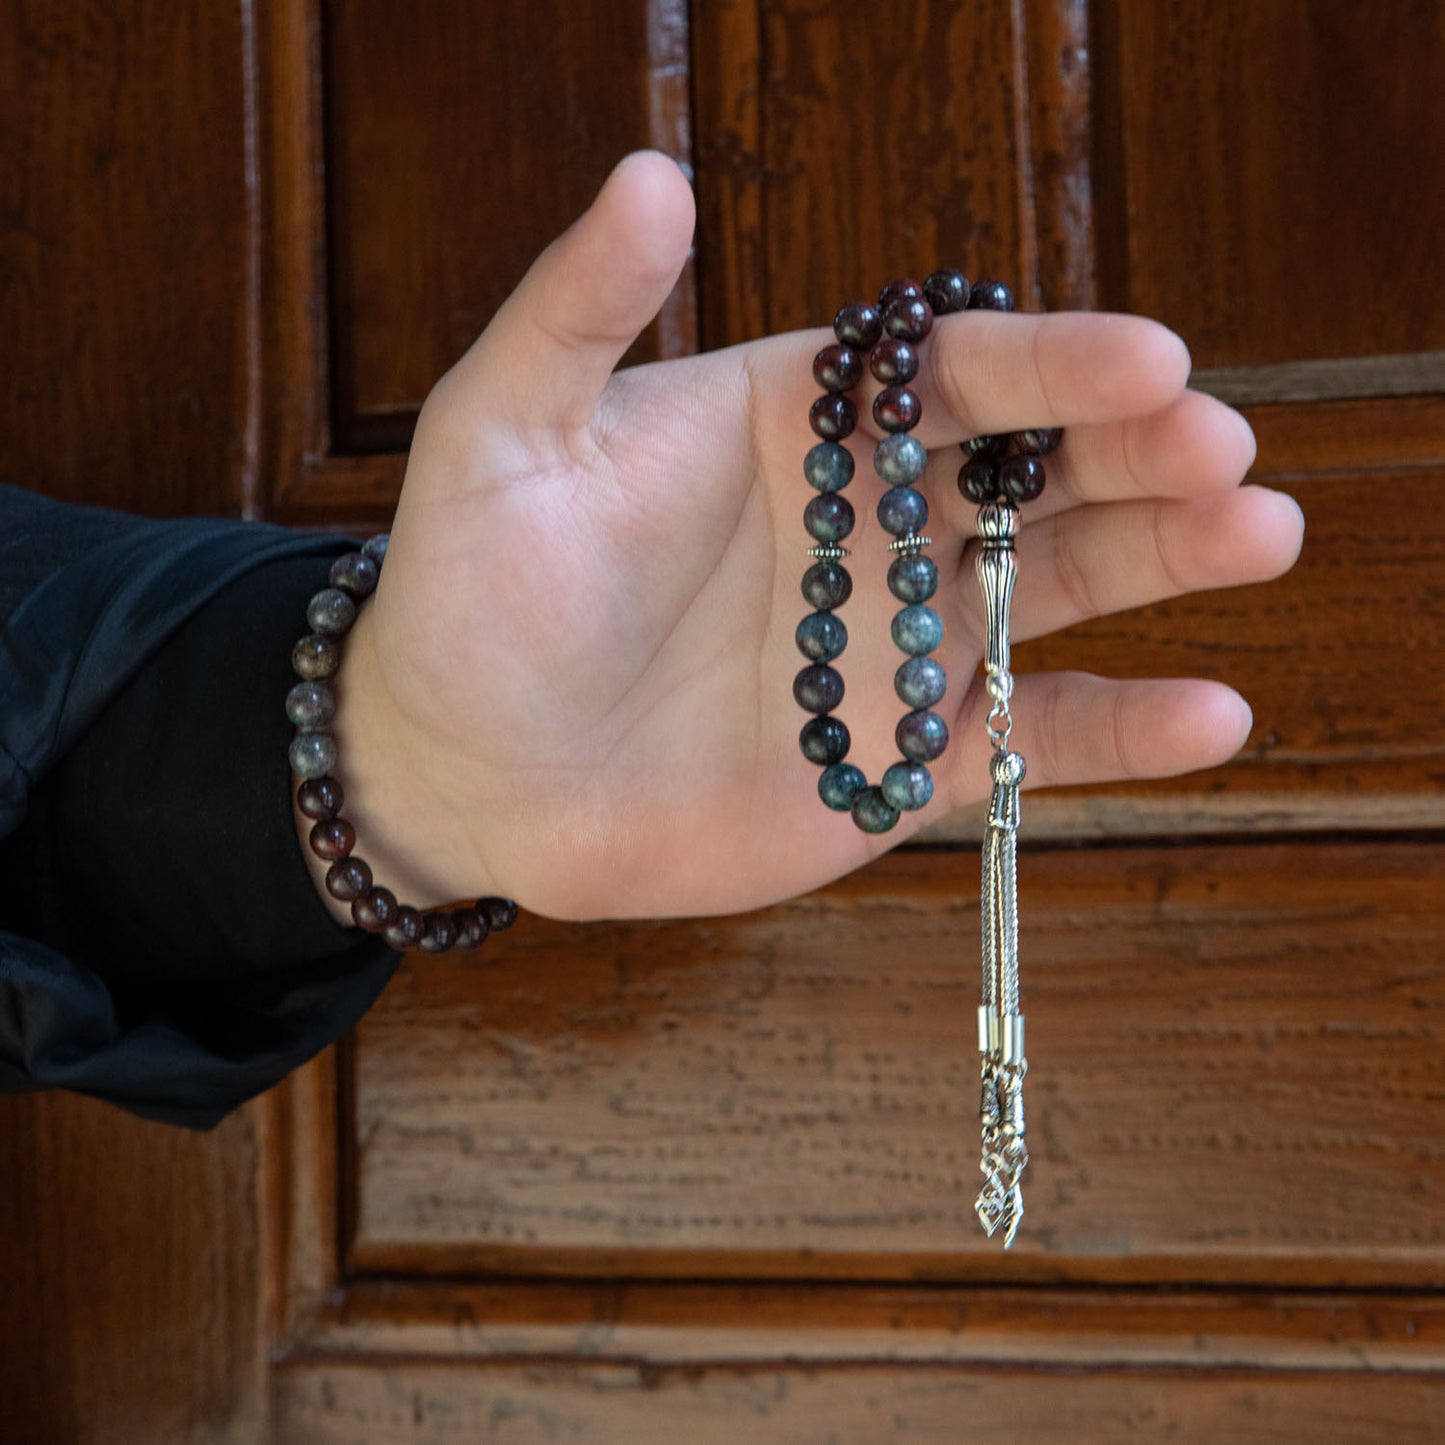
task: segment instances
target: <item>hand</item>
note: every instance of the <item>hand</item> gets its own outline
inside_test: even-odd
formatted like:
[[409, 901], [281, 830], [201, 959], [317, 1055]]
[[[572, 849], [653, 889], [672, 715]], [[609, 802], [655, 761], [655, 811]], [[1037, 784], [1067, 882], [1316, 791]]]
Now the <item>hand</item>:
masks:
[[[923, 349], [921, 442], [939, 450], [926, 478], [950, 691], [941, 705], [953, 742], [935, 766], [935, 803], [876, 838], [824, 807], [796, 739], [804, 718], [791, 697], [807, 540], [801, 524], [813, 353], [830, 338], [820, 329], [614, 373], [617, 360], [659, 307], [683, 266], [694, 223], [691, 190], [671, 161], [647, 152], [622, 161], [586, 214], [540, 257], [484, 334], [430, 394], [419, 421], [381, 583], [346, 644], [337, 728], [348, 813], [378, 880], [420, 907], [498, 892], [541, 914], [570, 919], [711, 914], [758, 907], [824, 883], [865, 863], [942, 813], [987, 792], [979, 601], [971, 564], [959, 566], [975, 513], [953, 485], [963, 437], [1051, 424], [1068, 428], [1042, 498], [1024, 509], [1013, 620], [1017, 640], [1192, 590], [1266, 580], [1291, 566], [1303, 536], [1300, 511], [1288, 496], [1239, 484], [1255, 455], [1252, 435], [1240, 415], [1186, 386], [1190, 363], [1184, 343], [1156, 322], [1123, 315], [967, 313], [939, 320]], [[1217, 682], [1117, 680], [1060, 672], [1017, 678], [1014, 745], [1028, 759], [1030, 786], [1161, 776], [1219, 764], [1238, 750], [1252, 722], [1244, 699]], [[856, 761], [874, 782], [897, 755], [891, 736], [898, 717], [884, 540], [873, 517], [870, 423], [860, 422], [851, 497], [857, 510], [843, 706]]]

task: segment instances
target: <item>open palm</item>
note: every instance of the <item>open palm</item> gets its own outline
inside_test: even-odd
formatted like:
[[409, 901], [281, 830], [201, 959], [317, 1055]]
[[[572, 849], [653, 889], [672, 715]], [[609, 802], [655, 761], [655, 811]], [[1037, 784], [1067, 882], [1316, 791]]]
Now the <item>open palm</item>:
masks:
[[[815, 768], [800, 756], [791, 681], [803, 661], [793, 643], [809, 540], [802, 527], [812, 358], [827, 332], [794, 333], [687, 359], [614, 372], [617, 360], [674, 284], [691, 240], [692, 200], [684, 178], [666, 158], [644, 152], [622, 163], [587, 214], [542, 256], [482, 337], [430, 395], [419, 423], [381, 585], [353, 632], [342, 677], [341, 759], [363, 770], [349, 810], [379, 874], [432, 903], [496, 891], [550, 917], [698, 915], [760, 906], [835, 878], [897, 843], [941, 811], [987, 791], [979, 594], [964, 552], [975, 513], [952, 485], [963, 437], [1032, 426], [1065, 426], [1044, 497], [1025, 510], [1013, 631], [1019, 639], [1182, 592], [1266, 579], [1291, 565], [1302, 537], [1299, 509], [1283, 495], [1238, 485], [1254, 456], [1250, 430], [1232, 410], [1187, 388], [1188, 352], [1166, 328], [1135, 316], [966, 314], [940, 319], [923, 349], [921, 442], [936, 450], [926, 480], [950, 693], [939, 707], [955, 741], [935, 766], [936, 802], [876, 838], [819, 802]], [[1201, 680], [1112, 681], [1071, 673], [1019, 678], [1014, 744], [1029, 759], [1031, 786], [1168, 774], [1223, 762], [1245, 739], [1250, 711], [1231, 689]], [[894, 668], [886, 538], [872, 521], [871, 438], [858, 436], [852, 574], [844, 704], [855, 760], [874, 781], [896, 756]]]

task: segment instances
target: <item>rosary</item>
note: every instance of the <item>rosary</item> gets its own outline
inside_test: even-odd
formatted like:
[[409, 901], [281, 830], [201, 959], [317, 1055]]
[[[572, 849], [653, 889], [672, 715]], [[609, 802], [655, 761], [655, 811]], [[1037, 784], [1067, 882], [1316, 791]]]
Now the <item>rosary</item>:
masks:
[[[803, 523], [814, 542], [801, 593], [815, 610], [798, 624], [795, 641], [808, 662], [794, 678], [794, 698], [811, 716], [799, 735], [803, 756], [822, 767], [817, 790], [828, 808], [848, 813], [863, 832], [882, 833], [931, 800], [935, 786], [927, 765], [948, 747], [948, 726], [934, 708], [946, 694], [947, 674], [932, 654], [943, 643], [943, 620], [927, 603], [938, 587], [937, 565], [925, 554], [928, 504], [915, 485], [923, 478], [928, 454], [911, 433], [922, 416], [919, 396], [908, 387], [919, 371], [919, 348], [937, 316], [968, 310], [1013, 311], [1014, 296], [1002, 282], [969, 282], [959, 271], [939, 270], [922, 285], [902, 279], [884, 287], [876, 307], [863, 301], [844, 305], [832, 323], [836, 340], [815, 356], [812, 376], [825, 391], [810, 407], [809, 422], [819, 440], [806, 455], [803, 474], [818, 494], [806, 506]], [[982, 999], [978, 1013], [982, 1185], [974, 1208], [988, 1237], [1002, 1228], [1005, 1247], [1012, 1246], [1023, 1215], [1021, 1178], [1028, 1161], [1022, 1091], [1027, 1066], [1018, 979], [1016, 845], [1024, 758], [1008, 746], [1012, 730], [1009, 625], [1020, 505], [1040, 496], [1046, 479], [1041, 457], [1058, 447], [1062, 430], [1038, 428], [1011, 435], [982, 435], [965, 441], [957, 484], [963, 497], [978, 506], [976, 568], [986, 613], [985, 686], [993, 705], [987, 716], [992, 786], [983, 842], [981, 891]], [[843, 678], [832, 664], [847, 647], [847, 628], [835, 612], [851, 596], [852, 578], [842, 563], [855, 522], [854, 507], [840, 494], [853, 478], [854, 457], [841, 443], [856, 427], [857, 407], [847, 394], [862, 380], [864, 359], [881, 388], [872, 405], [874, 421], [885, 434], [874, 450], [873, 469], [887, 488], [877, 506], [878, 522], [893, 537], [887, 587], [902, 606], [891, 623], [892, 640], [906, 656], [895, 675], [895, 691], [907, 708], [894, 733], [901, 756], [874, 785], [847, 759], [850, 731], [833, 712], [844, 696]]]

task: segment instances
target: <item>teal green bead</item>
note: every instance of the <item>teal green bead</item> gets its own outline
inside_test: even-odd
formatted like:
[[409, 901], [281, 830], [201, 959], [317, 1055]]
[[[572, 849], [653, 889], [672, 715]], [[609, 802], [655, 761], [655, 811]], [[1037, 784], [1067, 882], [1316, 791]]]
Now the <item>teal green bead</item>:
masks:
[[804, 575], [802, 582], [802, 594], [809, 604], [819, 610], [830, 610], [843, 605], [852, 594], [852, 577], [845, 568], [834, 562], [820, 561], [811, 566]]
[[813, 498], [807, 505], [804, 512], [804, 524], [811, 536], [823, 543], [839, 543], [852, 533], [855, 523], [855, 514], [851, 503], [840, 495], [825, 492]]
[[893, 807], [901, 811], [912, 811], [922, 808], [931, 800], [934, 790], [933, 780], [928, 768], [919, 763], [900, 762], [892, 765], [884, 773], [880, 786], [885, 800]]
[[878, 501], [876, 513], [880, 526], [896, 537], [902, 537], [910, 533], [920, 533], [926, 526], [929, 514], [926, 500], [922, 493], [910, 487], [900, 486], [887, 490]]
[[297, 734], [289, 747], [289, 759], [292, 770], [302, 778], [309, 779], [322, 777], [332, 772], [338, 759], [335, 741], [329, 733], [307, 730]]
[[847, 486], [854, 476], [855, 464], [851, 453], [843, 446], [835, 442], [820, 442], [807, 453], [804, 462], [804, 474], [810, 485], [820, 492], [826, 493], [838, 491]]
[[345, 591], [336, 587], [327, 587], [314, 594], [308, 604], [306, 616], [308, 623], [315, 632], [325, 635], [335, 636], [346, 633], [354, 623], [357, 613], [355, 600]]
[[943, 641], [943, 623], [938, 613], [926, 605], [909, 605], [896, 614], [891, 625], [892, 638], [900, 650], [916, 656], [936, 651]]
[[821, 766], [839, 763], [846, 757], [851, 745], [851, 738], [845, 723], [830, 714], [810, 718], [800, 731], [799, 742], [802, 753], [810, 761]]
[[829, 611], [818, 611], [802, 619], [797, 627], [795, 635], [796, 644], [804, 656], [815, 662], [828, 662], [839, 656], [846, 648], [848, 640], [847, 629], [841, 618]]
[[916, 554], [899, 556], [891, 565], [887, 577], [887, 583], [891, 593], [905, 603], [924, 603], [937, 591], [938, 575], [936, 564], [927, 556]]
[[891, 486], [911, 485], [923, 476], [927, 460], [926, 450], [916, 438], [905, 433], [893, 433], [880, 442], [874, 451], [874, 468], [878, 476]]
[[334, 692], [326, 685], [317, 681], [301, 681], [291, 688], [286, 697], [286, 713], [293, 725], [305, 729], [323, 728], [330, 723], [336, 713], [336, 700]]
[[857, 766], [840, 761], [824, 769], [819, 778], [818, 789], [821, 799], [831, 810], [842, 812], [849, 811], [855, 797], [867, 787], [866, 777]]
[[854, 822], [863, 832], [871, 834], [881, 834], [893, 828], [899, 820], [899, 810], [889, 803], [878, 786], [868, 786], [854, 796], [851, 811]]
[[932, 707], [944, 698], [947, 687], [946, 671], [935, 659], [925, 656], [911, 656], [900, 666], [895, 675], [895, 690], [898, 696], [909, 708], [917, 710]]
[[895, 739], [900, 751], [908, 761], [922, 763], [932, 761], [945, 751], [949, 738], [947, 725], [939, 715], [930, 711], [919, 710], [905, 714], [896, 727]]

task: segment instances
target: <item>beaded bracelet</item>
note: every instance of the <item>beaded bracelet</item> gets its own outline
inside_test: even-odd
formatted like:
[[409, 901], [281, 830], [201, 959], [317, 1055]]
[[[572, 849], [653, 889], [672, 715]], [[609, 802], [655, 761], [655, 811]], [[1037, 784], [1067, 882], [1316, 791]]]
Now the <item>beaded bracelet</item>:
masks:
[[350, 905], [353, 922], [400, 952], [416, 947], [428, 953], [476, 949], [490, 932], [510, 928], [518, 916], [515, 902], [499, 897], [480, 897], [473, 905], [453, 910], [421, 910], [399, 902], [390, 889], [375, 884], [371, 868], [355, 852], [356, 828], [340, 814], [345, 795], [335, 775], [338, 748], [330, 727], [336, 711], [336, 696], [325, 680], [337, 674], [341, 658], [340, 640], [354, 624], [360, 603], [375, 590], [387, 550], [388, 534], [377, 534], [356, 551], [340, 556], [330, 567], [329, 586], [312, 595], [305, 614], [312, 630], [293, 647], [291, 665], [300, 679], [286, 695], [286, 714], [297, 730], [288, 752], [292, 770], [301, 780], [296, 796], [302, 813], [315, 821], [308, 840], [313, 853], [330, 864], [325, 880], [329, 894]]

